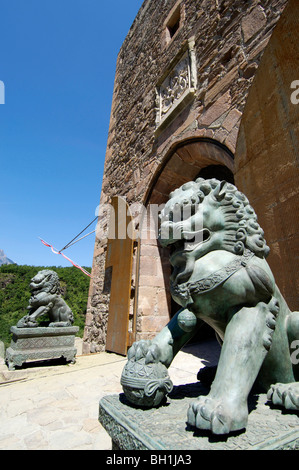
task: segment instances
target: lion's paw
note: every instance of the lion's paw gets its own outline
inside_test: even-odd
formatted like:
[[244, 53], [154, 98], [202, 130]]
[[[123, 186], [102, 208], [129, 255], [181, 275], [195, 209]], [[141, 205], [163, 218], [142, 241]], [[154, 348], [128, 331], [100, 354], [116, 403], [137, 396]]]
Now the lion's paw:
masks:
[[33, 328], [38, 326], [38, 324], [36, 321], [36, 320], [30, 318], [30, 315], [27, 315], [23, 317], [17, 322], [17, 328]]
[[205, 430], [210, 430], [215, 434], [227, 434], [232, 431], [240, 430], [246, 427], [248, 417], [247, 406], [243, 406], [234, 407], [230, 406], [222, 400], [208, 397], [201, 397], [189, 405], [188, 416], [188, 423], [192, 426]]
[[150, 340], [141, 340], [134, 343], [128, 351], [128, 359], [138, 361], [143, 358], [145, 358], [145, 364], [151, 363], [155, 363], [160, 361], [161, 351], [159, 347]]
[[287, 383], [289, 384], [278, 383], [274, 385], [271, 385], [267, 395], [268, 400], [271, 400], [274, 405], [282, 406], [288, 410], [299, 410], [299, 382]]
[[274, 297], [273, 296], [271, 300], [265, 307], [267, 308], [268, 312], [266, 316], [266, 323], [267, 329], [264, 334], [263, 337], [263, 344], [267, 351], [269, 351], [271, 347], [272, 343], [273, 336], [276, 326], [276, 320], [280, 310], [280, 308], [278, 300]]

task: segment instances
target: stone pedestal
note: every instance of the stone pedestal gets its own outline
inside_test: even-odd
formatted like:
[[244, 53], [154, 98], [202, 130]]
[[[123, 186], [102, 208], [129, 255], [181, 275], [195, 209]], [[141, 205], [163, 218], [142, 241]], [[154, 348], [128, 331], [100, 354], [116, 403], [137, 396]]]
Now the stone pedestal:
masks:
[[200, 394], [206, 395], [208, 391], [199, 383], [176, 386], [162, 407], [151, 409], [140, 409], [130, 406], [124, 394], [107, 396], [101, 399], [99, 409], [99, 420], [111, 437], [114, 450], [206, 450], [263, 450], [286, 449], [299, 449], [299, 414], [295, 412], [287, 413], [267, 402], [266, 394], [251, 395], [249, 401], [249, 419], [246, 431], [235, 432], [227, 436], [217, 436], [205, 431], [201, 431], [190, 427], [186, 422], [187, 412], [189, 404]]
[[6, 360], [9, 370], [14, 370], [16, 366], [22, 366], [23, 363], [30, 361], [36, 361], [52, 359], [63, 357], [69, 362], [75, 362], [75, 356], [77, 351], [75, 347], [75, 334], [79, 331], [79, 327], [47, 327], [25, 328], [18, 328], [14, 326], [10, 328], [13, 335], [10, 347], [6, 351]]

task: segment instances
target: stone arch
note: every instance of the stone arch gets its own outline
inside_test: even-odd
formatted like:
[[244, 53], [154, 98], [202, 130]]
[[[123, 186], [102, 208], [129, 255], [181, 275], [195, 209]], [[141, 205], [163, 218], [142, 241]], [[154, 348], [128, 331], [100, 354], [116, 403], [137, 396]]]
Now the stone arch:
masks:
[[198, 137], [194, 137], [177, 143], [172, 147], [166, 153], [155, 173], [149, 186], [144, 201], [144, 205], [152, 204], [156, 202], [161, 203], [167, 200], [170, 192], [184, 183], [195, 179], [203, 169], [209, 166], [221, 166], [226, 167], [232, 174], [234, 171], [234, 155], [226, 146], [210, 138]]
[[168, 199], [170, 192], [190, 180], [194, 180], [203, 172], [207, 171], [210, 177], [226, 177], [233, 183], [234, 161], [234, 156], [225, 146], [211, 139], [203, 138], [194, 138], [178, 143], [167, 152], [161, 164], [153, 177], [145, 198], [144, 205], [147, 210], [146, 215], [141, 222], [138, 270], [138, 275], [136, 279], [136, 339], [150, 339], [156, 335], [170, 319], [176, 307], [171, 299], [169, 288], [169, 278], [171, 274], [171, 268], [168, 249], [160, 247], [157, 241], [158, 222], [157, 213], [160, 205], [164, 204]]

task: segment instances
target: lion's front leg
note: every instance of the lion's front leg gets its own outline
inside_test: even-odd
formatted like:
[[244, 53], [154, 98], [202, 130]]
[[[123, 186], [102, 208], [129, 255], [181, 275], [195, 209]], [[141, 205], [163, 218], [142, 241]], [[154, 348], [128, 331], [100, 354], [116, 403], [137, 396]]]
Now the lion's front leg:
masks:
[[201, 397], [190, 405], [188, 412], [188, 423], [198, 428], [211, 430], [215, 434], [224, 434], [245, 428], [248, 420], [248, 410], [247, 399], [270, 347], [272, 335], [275, 327], [275, 320], [279, 310], [278, 303], [274, 297], [268, 304], [260, 303], [251, 308], [244, 307], [234, 314], [227, 326], [219, 362], [215, 379], [211, 387], [208, 397]]
[[45, 306], [41, 306], [36, 309], [36, 310], [31, 312], [30, 315], [30, 320], [34, 322], [36, 322], [37, 318], [42, 316], [48, 314], [51, 309], [52, 309], [53, 305], [53, 304], [51, 301], [49, 304]]
[[129, 350], [128, 353], [128, 359], [137, 361], [142, 358], [145, 358], [146, 363], [160, 362], [168, 368], [175, 356], [179, 351], [196, 333], [202, 324], [203, 322], [197, 319], [196, 316], [187, 309], [180, 309], [170, 321], [153, 340], [143, 340], [135, 342]]
[[29, 313], [23, 317], [18, 321], [17, 326], [19, 328], [30, 328], [37, 327], [38, 325], [37, 318], [46, 314], [50, 311], [53, 306], [54, 305], [50, 302], [47, 306], [40, 306], [36, 309], [32, 308], [31, 309]]

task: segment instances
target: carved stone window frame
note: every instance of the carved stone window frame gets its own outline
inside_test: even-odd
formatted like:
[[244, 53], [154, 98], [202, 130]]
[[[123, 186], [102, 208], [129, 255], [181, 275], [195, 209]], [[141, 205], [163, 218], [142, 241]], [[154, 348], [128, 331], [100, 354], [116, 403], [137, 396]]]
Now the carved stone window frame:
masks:
[[156, 87], [156, 134], [162, 131], [184, 108], [194, 97], [197, 87], [197, 73], [195, 47], [195, 40], [193, 38], [188, 40], [184, 47], [180, 51], [171, 63], [159, 81]]

